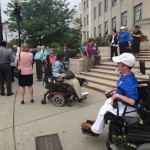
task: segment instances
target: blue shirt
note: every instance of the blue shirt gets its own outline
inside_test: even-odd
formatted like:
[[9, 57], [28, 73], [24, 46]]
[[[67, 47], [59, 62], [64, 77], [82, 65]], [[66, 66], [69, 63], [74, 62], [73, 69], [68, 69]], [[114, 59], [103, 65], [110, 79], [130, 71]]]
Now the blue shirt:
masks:
[[34, 60], [42, 60], [43, 55], [41, 51], [37, 52], [36, 53], [34, 57]]
[[116, 90], [116, 94], [121, 94], [119, 95], [127, 96], [127, 97], [132, 99], [136, 101], [138, 100], [138, 82], [134, 75], [132, 74], [130, 74], [128, 75], [123, 76], [118, 80], [117, 85], [118, 89]]
[[52, 73], [54, 77], [59, 77], [62, 72], [64, 72], [64, 67], [63, 62], [61, 62], [57, 60], [53, 65], [52, 68]]
[[131, 41], [131, 37], [129, 32], [121, 32], [119, 35], [118, 39], [119, 43], [122, 43]]

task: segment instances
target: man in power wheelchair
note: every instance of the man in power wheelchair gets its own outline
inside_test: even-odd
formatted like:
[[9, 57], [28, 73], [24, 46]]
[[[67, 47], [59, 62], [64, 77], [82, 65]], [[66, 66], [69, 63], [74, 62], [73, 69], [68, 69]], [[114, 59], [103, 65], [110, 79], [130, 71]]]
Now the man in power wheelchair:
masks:
[[81, 87], [85, 84], [87, 84], [87, 82], [85, 79], [81, 78], [75, 78], [74, 74], [70, 75], [72, 76], [67, 76], [67, 74], [64, 69], [63, 61], [65, 57], [65, 54], [61, 52], [57, 54], [56, 62], [53, 64], [51, 72], [51, 76], [46, 76], [44, 77], [44, 81], [46, 84], [45, 88], [48, 89], [46, 93], [44, 95], [44, 99], [40, 102], [43, 104], [47, 103], [46, 102], [46, 95], [48, 99], [48, 100], [52, 100], [53, 104], [57, 106], [63, 106], [66, 102], [68, 106], [71, 106], [71, 104], [73, 101], [74, 100], [80, 102], [87, 98], [88, 92], [83, 92], [81, 91]]
[[[144, 101], [142, 97], [144, 94], [144, 99], [147, 94], [150, 99], [150, 86], [148, 85], [145, 87], [138, 87], [138, 83], [135, 77], [131, 72], [131, 68], [135, 65], [135, 58], [132, 54], [124, 53], [119, 56], [113, 57], [113, 61], [117, 63], [119, 71], [122, 73], [122, 77], [118, 80], [117, 84], [117, 88], [106, 91], [106, 95], [111, 97], [106, 100], [105, 104], [101, 107], [97, 117], [96, 121], [87, 120], [86, 122], [81, 124], [82, 133], [87, 134], [92, 136], [96, 136], [101, 135], [105, 124], [109, 123], [109, 128], [108, 139], [106, 143], [106, 150], [118, 150], [117, 146], [122, 143], [126, 143], [127, 149], [150, 150], [150, 136], [150, 121], [149, 117], [150, 113], [150, 108], [148, 104]], [[140, 100], [140, 102], [137, 101]], [[138, 95], [139, 92], [139, 97]]]

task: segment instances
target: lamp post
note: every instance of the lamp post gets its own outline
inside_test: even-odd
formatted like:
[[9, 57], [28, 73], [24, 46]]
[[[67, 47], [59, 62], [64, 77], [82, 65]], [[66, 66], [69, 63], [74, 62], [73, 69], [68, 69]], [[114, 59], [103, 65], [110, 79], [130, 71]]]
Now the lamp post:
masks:
[[15, 7], [13, 13], [13, 15], [15, 15], [18, 28], [18, 32], [19, 42], [19, 47], [21, 47], [21, 42], [20, 33], [21, 35], [20, 28], [20, 21], [22, 20], [21, 11], [21, 4], [22, 0], [10, 0], [14, 3]]
[[1, 1], [0, 3], [0, 41], [4, 40], [3, 39], [2, 27], [2, 23], [1, 12]]

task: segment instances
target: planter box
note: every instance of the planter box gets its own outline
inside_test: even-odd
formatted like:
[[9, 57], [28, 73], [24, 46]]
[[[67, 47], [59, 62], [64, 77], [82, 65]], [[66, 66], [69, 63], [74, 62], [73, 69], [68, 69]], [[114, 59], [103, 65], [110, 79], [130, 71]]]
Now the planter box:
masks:
[[80, 74], [82, 72], [86, 71], [86, 70], [85, 67], [86, 69], [85, 64], [85, 60], [81, 58], [82, 59], [74, 59], [70, 58], [69, 61], [69, 70], [76, 74]]

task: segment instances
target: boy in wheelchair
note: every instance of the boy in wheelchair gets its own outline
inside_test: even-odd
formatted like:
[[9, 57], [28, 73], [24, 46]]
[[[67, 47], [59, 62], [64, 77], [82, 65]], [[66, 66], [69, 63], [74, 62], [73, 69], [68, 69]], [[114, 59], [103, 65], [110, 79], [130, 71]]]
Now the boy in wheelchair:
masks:
[[52, 67], [52, 76], [50, 77], [45, 77], [46, 86], [44, 86], [48, 89], [49, 89], [44, 96], [44, 100], [41, 101], [42, 104], [45, 104], [46, 102], [46, 95], [49, 94], [48, 99], [52, 99], [54, 105], [59, 106], [63, 106], [66, 101], [65, 101], [67, 98], [67, 103], [69, 107], [73, 99], [79, 102], [82, 102], [82, 100], [86, 99], [88, 94], [88, 92], [81, 92], [81, 88], [84, 84], [85, 83], [86, 85], [87, 81], [85, 79], [81, 78], [75, 78], [74, 74], [73, 73], [71, 77], [68, 77], [70, 79], [67, 79], [67, 74], [64, 69], [63, 61], [65, 57], [65, 54], [63, 53], [58, 53], [57, 56], [56, 60]]
[[[106, 122], [107, 123], [110, 119], [109, 130], [107, 145], [107, 150], [117, 150], [117, 146], [116, 148], [114, 141], [113, 143], [113, 135], [116, 136], [122, 135], [125, 141], [127, 141], [126, 136], [127, 132], [128, 133], [128, 135], [130, 130], [132, 131], [130, 132], [132, 136], [128, 136], [128, 140], [134, 141], [136, 139], [137, 142], [137, 137], [139, 138], [142, 135], [135, 133], [138, 131], [133, 131], [134, 127], [135, 126], [140, 123], [137, 111], [138, 95], [138, 84], [137, 80], [133, 74], [132, 75], [131, 68], [134, 66], [135, 62], [135, 58], [132, 54], [128, 53], [124, 53], [119, 56], [113, 57], [113, 62], [117, 62], [118, 68], [119, 70], [122, 74], [121, 78], [118, 80], [117, 84], [117, 88], [111, 89], [105, 92], [106, 95], [111, 95], [111, 97], [107, 99], [103, 106], [100, 108], [96, 121], [92, 121], [88, 120], [84, 123], [81, 124], [81, 126], [83, 134], [87, 134], [93, 136], [97, 136], [101, 134], [102, 134], [103, 129]], [[133, 148], [137, 148], [135, 144], [130, 144], [132, 149]], [[150, 140], [146, 141], [146, 137], [142, 143], [142, 144], [146, 142], [150, 143]], [[147, 137], [150, 137], [150, 133], [149, 131], [149, 136]], [[115, 144], [119, 146], [119, 143]], [[130, 128], [128, 127], [131, 126]]]

